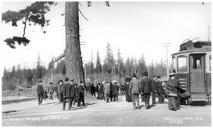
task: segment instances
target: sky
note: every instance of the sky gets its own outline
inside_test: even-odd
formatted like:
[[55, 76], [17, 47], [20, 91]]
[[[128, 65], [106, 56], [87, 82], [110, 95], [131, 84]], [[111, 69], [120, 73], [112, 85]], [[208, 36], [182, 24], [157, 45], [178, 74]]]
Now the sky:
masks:
[[[159, 62], [166, 59], [166, 52], [165, 43], [170, 43], [170, 47], [168, 48], [169, 60], [171, 60], [171, 54], [177, 52], [178, 52], [180, 44], [186, 39], [192, 39], [197, 38], [200, 40], [207, 41], [209, 37], [211, 22], [211, 3], [200, 4], [202, 2], [110, 2], [110, 7], [105, 6], [104, 2], [93, 2], [92, 7], [87, 7], [86, 2], [80, 2], [80, 9], [89, 20], [85, 20], [79, 13], [80, 23], [80, 41], [86, 44], [81, 46], [83, 61], [85, 63], [91, 60], [91, 55], [95, 63], [97, 50], [99, 53], [103, 62], [106, 52], [106, 47], [107, 43], [110, 43], [115, 57], [119, 48], [123, 58], [132, 57], [139, 58], [143, 55], [147, 63], [155, 62]], [[57, 2], [57, 6], [52, 6], [50, 11], [47, 15], [47, 18], [50, 19], [50, 26], [43, 28], [48, 32], [44, 34], [39, 26], [27, 27], [26, 36], [31, 40], [30, 44], [25, 47], [23, 46], [19, 46], [15, 49], [11, 49], [5, 44], [3, 40], [8, 37], [12, 37], [14, 35], [22, 35], [23, 26], [20, 22], [18, 27], [11, 27], [11, 23], [7, 24], [1, 21], [1, 31], [2, 29], [0, 46], [1, 54], [1, 63], [2, 67], [10, 68], [14, 65], [20, 64], [22, 68], [31, 68], [36, 66], [36, 62], [39, 54], [43, 65], [47, 66], [51, 59], [63, 53], [65, 46], [65, 27], [64, 16], [60, 16], [64, 11], [65, 2]], [[8, 10], [16, 11], [26, 7], [31, 2], [14, 2], [16, 1], [8, 2], [5, 1], [1, 3], [1, 11], [4, 12]]]

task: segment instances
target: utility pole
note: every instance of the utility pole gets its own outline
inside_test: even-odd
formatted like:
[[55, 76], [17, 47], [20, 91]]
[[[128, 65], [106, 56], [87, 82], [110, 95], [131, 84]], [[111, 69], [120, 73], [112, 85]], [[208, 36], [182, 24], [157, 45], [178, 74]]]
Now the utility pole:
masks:
[[169, 67], [168, 54], [168, 50], [170, 46], [171, 48], [171, 43], [169, 42], [167, 43], [162, 43], [163, 46], [161, 46], [166, 48], [166, 59], [167, 73], [167, 77], [169, 74]]
[[211, 27], [212, 26], [208, 25], [208, 40], [210, 43], [211, 39]]

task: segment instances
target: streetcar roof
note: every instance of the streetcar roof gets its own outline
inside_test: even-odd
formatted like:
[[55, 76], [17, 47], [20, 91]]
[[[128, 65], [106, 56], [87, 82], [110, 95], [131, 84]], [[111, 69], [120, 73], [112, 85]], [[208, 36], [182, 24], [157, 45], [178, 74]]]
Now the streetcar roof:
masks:
[[180, 54], [186, 54], [190, 53], [188, 54], [202, 53], [206, 53], [211, 52], [211, 47], [204, 47], [202, 48], [192, 48], [194, 49], [180, 51], [176, 53], [173, 53], [172, 56]]

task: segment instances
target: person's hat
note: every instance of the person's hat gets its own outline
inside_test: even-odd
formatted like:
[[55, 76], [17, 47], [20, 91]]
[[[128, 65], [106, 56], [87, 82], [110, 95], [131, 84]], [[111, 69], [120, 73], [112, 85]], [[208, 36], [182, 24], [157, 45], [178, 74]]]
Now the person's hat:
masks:
[[175, 73], [170, 73], [169, 75], [170, 77], [175, 76]]
[[42, 83], [42, 80], [37, 81], [40, 83]]
[[136, 73], [133, 73], [132, 77], [137, 77]]
[[113, 80], [112, 83], [117, 83], [117, 81], [115, 80]]
[[148, 76], [148, 72], [146, 70], [143, 75], [146, 76]]
[[103, 81], [102, 84], [105, 84], [105, 81]]
[[70, 79], [67, 77], [65, 77], [65, 81], [68, 81]]

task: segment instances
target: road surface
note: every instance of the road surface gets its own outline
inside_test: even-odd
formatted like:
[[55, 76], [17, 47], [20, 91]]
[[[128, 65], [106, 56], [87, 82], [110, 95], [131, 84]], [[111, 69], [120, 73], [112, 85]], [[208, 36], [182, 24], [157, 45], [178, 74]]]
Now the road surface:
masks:
[[[2, 122], [3, 126], [211, 126], [211, 105], [192, 106], [188, 106], [182, 105], [180, 110], [176, 111], [172, 111], [168, 110], [167, 104], [157, 104], [150, 109], [145, 109], [144, 103], [140, 103], [142, 106], [142, 108], [138, 110], [133, 110], [132, 103], [126, 102], [124, 96], [119, 96], [119, 102], [114, 102], [106, 103], [102, 100], [92, 101], [87, 101], [87, 106], [78, 108], [75, 104], [70, 112], [69, 110], [62, 111], [62, 104], [58, 104], [58, 100], [50, 101], [44, 101], [43, 105], [39, 106], [37, 105], [37, 101], [28, 101], [21, 103], [12, 104], [8, 104], [7, 107], [3, 105]], [[5, 111], [4, 108], [11, 108]], [[23, 108], [20, 107], [23, 106]]]

